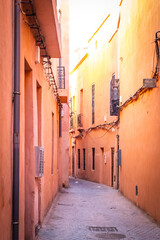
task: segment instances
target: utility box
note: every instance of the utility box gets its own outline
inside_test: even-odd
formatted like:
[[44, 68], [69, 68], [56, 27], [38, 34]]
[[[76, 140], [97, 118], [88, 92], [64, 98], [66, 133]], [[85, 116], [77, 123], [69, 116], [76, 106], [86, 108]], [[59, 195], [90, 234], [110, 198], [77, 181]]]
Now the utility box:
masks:
[[35, 177], [43, 177], [44, 175], [44, 148], [37, 146], [35, 146]]
[[121, 149], [119, 149], [118, 152], [118, 165], [121, 166]]
[[152, 78], [150, 79], [143, 79], [143, 87], [146, 88], [156, 88], [156, 79]]

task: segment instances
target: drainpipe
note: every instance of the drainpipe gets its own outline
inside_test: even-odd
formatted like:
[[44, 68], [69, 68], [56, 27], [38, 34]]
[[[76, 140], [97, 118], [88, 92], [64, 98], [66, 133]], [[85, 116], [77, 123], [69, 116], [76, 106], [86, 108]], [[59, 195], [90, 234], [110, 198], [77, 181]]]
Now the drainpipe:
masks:
[[[62, 137], [62, 126], [61, 111], [62, 107], [63, 106], [59, 105], [59, 137]], [[59, 10], [59, 22], [60, 34], [60, 38], [61, 36], [61, 13], [62, 15], [60, 8]], [[58, 85], [59, 85], [59, 89], [63, 88], [62, 85], [61, 73], [60, 75]], [[59, 58], [59, 68], [60, 70], [58, 71], [61, 71], [62, 60], [63, 59]]]
[[62, 108], [60, 104], [59, 106], [59, 137], [62, 137], [62, 128], [61, 115], [61, 110]]
[[14, 116], [13, 137], [13, 178], [12, 209], [12, 239], [14, 240], [18, 240], [19, 238], [19, 137], [20, 117], [20, 8], [18, 2], [18, 0], [14, 0], [14, 94]]

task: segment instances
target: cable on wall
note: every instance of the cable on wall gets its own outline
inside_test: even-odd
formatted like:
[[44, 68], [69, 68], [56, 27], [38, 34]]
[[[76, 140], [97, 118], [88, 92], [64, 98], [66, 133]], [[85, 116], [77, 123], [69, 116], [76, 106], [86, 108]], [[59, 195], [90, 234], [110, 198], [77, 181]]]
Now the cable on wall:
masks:
[[[155, 78], [157, 82], [159, 78], [159, 69], [160, 53], [160, 31], [157, 31], [155, 34], [155, 44], [156, 58], [157, 62], [156, 63], [156, 67], [152, 77], [154, 80]], [[152, 88], [147, 88], [143, 86], [141, 87], [129, 98], [119, 107], [120, 112], [121, 111], [127, 106], [134, 101], [135, 101], [144, 93], [148, 90]]]
[[160, 31], [157, 31], [155, 34], [155, 43], [156, 57], [157, 61], [155, 71], [153, 75], [153, 79], [154, 78], [158, 79], [159, 73], [159, 59], [160, 55], [159, 57], [160, 52], [159, 54], [160, 44]]
[[86, 134], [93, 130], [99, 129], [103, 129], [107, 131], [108, 132], [115, 126], [119, 123], [119, 117], [118, 120], [110, 122], [110, 123], [101, 124], [85, 129], [82, 128], [76, 129], [81, 133], [77, 135], [73, 138], [77, 138], [85, 136], [83, 135]]

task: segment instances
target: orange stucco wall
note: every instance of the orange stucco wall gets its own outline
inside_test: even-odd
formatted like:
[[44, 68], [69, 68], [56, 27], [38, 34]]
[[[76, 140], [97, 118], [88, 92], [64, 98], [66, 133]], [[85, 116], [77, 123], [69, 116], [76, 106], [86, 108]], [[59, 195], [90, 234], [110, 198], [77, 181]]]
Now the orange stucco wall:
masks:
[[[94, 41], [95, 35], [89, 44], [88, 56], [83, 62], [83, 58], [76, 66], [72, 72], [72, 82], [75, 87], [71, 93], [72, 99], [75, 95], [75, 113], [76, 117], [73, 117], [76, 126], [77, 114], [81, 113], [80, 106], [80, 90], [83, 89], [83, 125], [81, 129], [83, 135], [75, 138], [79, 133], [74, 125], [70, 130], [70, 134], [72, 138], [71, 143], [75, 150], [75, 170], [77, 176], [91, 180], [111, 185], [111, 179], [109, 176], [112, 172], [111, 160], [101, 166], [102, 147], [107, 158], [111, 157], [110, 151], [113, 146], [115, 148], [114, 165], [114, 177], [119, 177], [119, 184], [112, 184], [116, 187], [119, 185], [119, 190], [127, 197], [152, 216], [156, 220], [160, 223], [160, 209], [159, 205], [160, 199], [160, 192], [159, 179], [160, 165], [159, 160], [160, 150], [159, 146], [160, 138], [160, 129], [159, 125], [160, 119], [160, 110], [159, 106], [160, 94], [159, 86], [160, 84], [158, 79], [156, 88], [148, 90], [139, 97], [120, 111], [120, 121], [115, 132], [110, 131], [108, 134], [103, 130], [97, 129], [84, 133], [83, 128], [86, 129], [92, 126], [91, 121], [92, 98], [91, 100], [92, 84], [95, 83], [95, 125], [104, 123], [104, 115], [106, 115], [107, 122], [115, 119], [109, 115], [110, 94], [109, 83], [114, 72], [116, 78], [120, 79], [120, 104], [122, 104], [134, 94], [143, 84], [143, 79], [152, 78], [156, 63], [155, 48], [155, 35], [156, 31], [160, 31], [160, 2], [157, 0], [153, 3], [153, 1], [149, 0], [140, 1], [136, 0], [126, 0], [121, 2], [119, 22], [117, 31], [109, 45], [107, 41], [101, 49], [94, 47], [100, 45]], [[91, 170], [92, 152], [92, 148], [95, 148], [95, 171]], [[83, 156], [83, 148], [86, 148], [86, 171], [82, 170]], [[121, 150], [121, 165], [116, 169], [118, 157], [116, 153], [119, 147]], [[78, 149], [80, 149], [80, 154], [81, 168], [78, 170]], [[70, 170], [72, 170], [72, 158], [71, 163]], [[106, 35], [104, 34], [104, 43]], [[103, 30], [103, 26], [99, 31]]]
[[[120, 168], [120, 191], [130, 199], [160, 222], [160, 210], [159, 206], [160, 198], [159, 176], [160, 166], [159, 160], [160, 150], [159, 146], [160, 136], [159, 117], [160, 113], [159, 106], [160, 95], [159, 86], [159, 82], [157, 82], [157, 88], [146, 92], [135, 102], [129, 105], [120, 112], [120, 127], [119, 131], [120, 137], [120, 147], [122, 150], [122, 165]], [[160, 30], [160, 17], [159, 13], [160, 9], [160, 2], [157, 0], [154, 4], [152, 0], [138, 1], [131, 1], [127, 0], [123, 2], [121, 9], [121, 19], [119, 37], [120, 43], [120, 56], [122, 60], [120, 63], [120, 93], [123, 102], [131, 95], [142, 86], [144, 78], [151, 78], [154, 70], [153, 65], [154, 50], [155, 46], [154, 41], [156, 31]], [[136, 186], [138, 186], [138, 194], [136, 197]]]
[[11, 239], [11, 218], [12, 214], [11, 210], [12, 204], [12, 170], [12, 122], [13, 121], [12, 116], [13, 109], [12, 106], [12, 80], [13, 76], [12, 65], [12, 59], [13, 55], [12, 46], [12, 1], [3, 2], [5, 1], [0, 1], [0, 37], [0, 63], [1, 61], [0, 68], [0, 223], [1, 221], [0, 228], [0, 239], [4, 240], [7, 239]]
[[[75, 119], [74, 117], [76, 127], [77, 129], [77, 115], [80, 114], [82, 115], [82, 122], [83, 124], [82, 129], [86, 129], [117, 120], [118, 117], [110, 116], [110, 82], [112, 78], [112, 74], [116, 73], [115, 74], [116, 78], [118, 78], [118, 63], [117, 59], [118, 51], [118, 44], [117, 46], [118, 35], [115, 35], [111, 43], [105, 42], [104, 46], [99, 46], [99, 41], [95, 46], [94, 37], [89, 46], [88, 53], [88, 57], [84, 61], [72, 75], [73, 81], [76, 81], [75, 86]], [[75, 175], [78, 177], [87, 179], [93, 181], [104, 183], [108, 185], [113, 185], [112, 181], [114, 176], [114, 171], [112, 174], [111, 159], [111, 148], [114, 148], [114, 152], [117, 152], [116, 135], [117, 130], [116, 127], [108, 132], [104, 129], [98, 128], [91, 130], [86, 133], [84, 131], [82, 137], [75, 138], [76, 143], [75, 146]], [[95, 84], [95, 122], [96, 123], [92, 124], [92, 84]], [[95, 170], [92, 169], [92, 148], [95, 148]], [[83, 149], [85, 149], [85, 154], [86, 168], [87, 169], [83, 170]], [[80, 157], [81, 165], [79, 170], [78, 166], [78, 149], [80, 149]], [[83, 100], [80, 99], [80, 92], [83, 88]], [[113, 164], [113, 168], [117, 167], [115, 161]], [[75, 136], [79, 134], [76, 128]], [[106, 155], [106, 164], [105, 162], [104, 155]], [[83, 113], [82, 110], [82, 104], [83, 106]], [[83, 101], [83, 103], [79, 102]]]

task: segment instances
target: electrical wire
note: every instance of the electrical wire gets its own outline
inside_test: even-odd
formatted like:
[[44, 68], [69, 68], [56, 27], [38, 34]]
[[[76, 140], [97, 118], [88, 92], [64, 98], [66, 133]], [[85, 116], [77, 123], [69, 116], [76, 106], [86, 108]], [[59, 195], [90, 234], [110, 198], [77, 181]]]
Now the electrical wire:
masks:
[[158, 35], [159, 33], [160, 35], [160, 31], [157, 31], [155, 35], [155, 41], [156, 53], [157, 59], [156, 68], [154, 73], [153, 78], [156, 78], [156, 80], [159, 76], [159, 52], [160, 38]]
[[[158, 82], [159, 74], [159, 63], [160, 55], [159, 57], [160, 41], [160, 35], [158, 38], [158, 34], [160, 34], [160, 31], [157, 31], [155, 34], [155, 49], [157, 60], [156, 66], [155, 70], [153, 74], [153, 78], [157, 80]], [[137, 90], [135, 94], [134, 94], [123, 103], [119, 108], [120, 111], [124, 110], [122, 109], [124, 108], [134, 101], [135, 101], [144, 93], [149, 89], [151, 88], [146, 88], [142, 86], [143, 87], [141, 87]], [[154, 60], [153, 61], [153, 67], [154, 65]], [[154, 57], [152, 58], [154, 59]]]
[[[119, 123], [119, 118], [115, 121], [113, 121], [109, 123], [101, 124], [100, 124], [96, 126], [85, 129], [78, 129], [79, 132], [80, 130], [80, 134], [77, 135], [73, 138], [77, 138], [81, 137], [81, 139], [84, 135], [85, 134], [86, 134], [93, 130], [99, 129], [99, 128], [108, 131], [102, 136], [97, 138], [101, 138], [102, 137], [108, 132], [115, 126]], [[110, 127], [107, 127], [108, 126]]]

